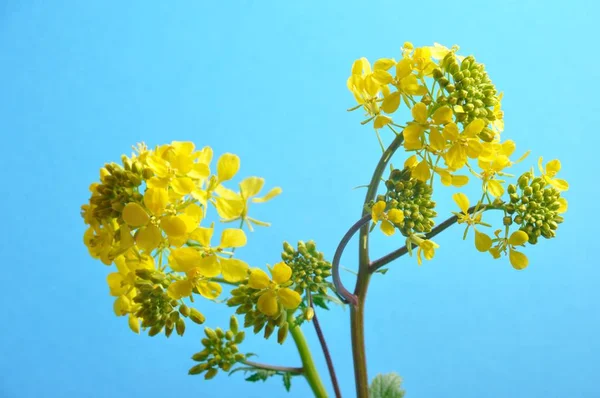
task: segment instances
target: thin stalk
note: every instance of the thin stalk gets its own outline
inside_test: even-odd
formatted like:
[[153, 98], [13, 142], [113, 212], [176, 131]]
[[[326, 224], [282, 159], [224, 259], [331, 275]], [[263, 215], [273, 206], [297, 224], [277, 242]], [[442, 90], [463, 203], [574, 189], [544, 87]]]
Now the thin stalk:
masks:
[[281, 372], [288, 372], [294, 374], [303, 374], [303, 367], [291, 367], [272, 365], [255, 362], [247, 360], [240, 362], [246, 365], [259, 369], [270, 370]]
[[[399, 258], [408, 253], [408, 246], [404, 246], [372, 262], [369, 266], [369, 273], [373, 273], [382, 267], [394, 260]], [[458, 217], [454, 215], [432, 229], [429, 233], [425, 235], [426, 239], [430, 239], [440, 233], [454, 224], [458, 221]], [[503, 208], [489, 205], [479, 209], [483, 211], [492, 210], [497, 210]], [[473, 206], [468, 209], [468, 213], [473, 213], [478, 210], [477, 206]]]
[[312, 297], [309, 291], [308, 295], [309, 301], [309, 305], [313, 310], [314, 314], [313, 315], [312, 321], [322, 349], [328, 368], [332, 384], [336, 398], [342, 398], [341, 390], [340, 389], [332, 359], [322, 330], [317, 316], [316, 310], [313, 304]]
[[[351, 333], [355, 379], [356, 394], [358, 398], [368, 398], [368, 385], [369, 387], [366, 359], [366, 352], [364, 330], [364, 306], [370, 277], [369, 268], [370, 263], [369, 254], [369, 227], [367, 222], [360, 227], [359, 242], [359, 263], [357, 280], [354, 295], [357, 299], [356, 305], [351, 306]], [[403, 133], [394, 138], [390, 145], [382, 155], [374, 171], [368, 188], [363, 207], [362, 214], [363, 218], [368, 215], [368, 211], [365, 206], [370, 202], [375, 200], [380, 181], [389, 161], [397, 149], [402, 145], [403, 139]]]
[[292, 336], [300, 355], [303, 366], [303, 373], [316, 398], [326, 398], [327, 394], [313, 360], [308, 344], [300, 327], [295, 324], [295, 319], [292, 314], [288, 314], [288, 324], [291, 326], [289, 331]]

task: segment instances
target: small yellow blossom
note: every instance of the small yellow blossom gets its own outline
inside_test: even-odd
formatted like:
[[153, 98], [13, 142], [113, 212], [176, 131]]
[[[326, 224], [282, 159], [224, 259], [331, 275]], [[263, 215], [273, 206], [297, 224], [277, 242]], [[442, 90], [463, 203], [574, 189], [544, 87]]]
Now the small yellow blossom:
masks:
[[380, 228], [385, 235], [390, 236], [394, 234], [396, 229], [396, 225], [401, 223], [404, 219], [404, 213], [397, 209], [392, 209], [385, 213], [386, 203], [383, 201], [379, 201], [372, 207], [371, 214], [374, 225], [381, 221]]
[[256, 268], [251, 271], [247, 286], [261, 291], [257, 304], [257, 308], [264, 314], [268, 316], [273, 316], [280, 312], [280, 304], [284, 309], [289, 310], [297, 308], [301, 301], [301, 297], [299, 293], [287, 287], [291, 283], [290, 280], [292, 273], [292, 269], [283, 262], [279, 262], [270, 269], [272, 275], [272, 279], [261, 269]]
[[544, 181], [560, 191], [565, 191], [569, 189], [569, 185], [566, 180], [555, 178], [555, 175], [560, 171], [561, 167], [560, 161], [556, 159], [552, 160], [547, 163], [545, 169], [543, 166], [543, 158], [539, 157], [538, 166], [544, 180]]

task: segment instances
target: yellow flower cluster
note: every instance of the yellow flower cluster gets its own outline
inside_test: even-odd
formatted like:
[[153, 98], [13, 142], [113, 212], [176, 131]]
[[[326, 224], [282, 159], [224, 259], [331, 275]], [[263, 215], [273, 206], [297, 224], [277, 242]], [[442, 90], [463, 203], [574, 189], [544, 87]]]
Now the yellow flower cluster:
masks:
[[[150, 150], [143, 144], [138, 145], [131, 157], [122, 156], [122, 166], [115, 163], [105, 165], [100, 172], [100, 182], [90, 185], [91, 197], [88, 204], [82, 206], [82, 216], [88, 227], [84, 235], [84, 241], [92, 257], [100, 259], [106, 265], [116, 264], [117, 271], [107, 275], [110, 292], [116, 299], [114, 307], [116, 315], [129, 315], [130, 328], [138, 333], [140, 318], [143, 326], [158, 329], [165, 327], [167, 333], [176, 325], [178, 334], [183, 327], [177, 325], [181, 314], [201, 323], [203, 316], [195, 310], [174, 311], [183, 304], [182, 299], [198, 294], [209, 299], [215, 299], [222, 292], [221, 281], [236, 282], [247, 278], [249, 267], [247, 263], [233, 257], [234, 250], [247, 244], [243, 225], [269, 225], [248, 216], [248, 202], [266, 202], [282, 192], [280, 188], [274, 188], [261, 198], [256, 197], [264, 185], [264, 179], [257, 177], [250, 177], [240, 181], [238, 191], [224, 186], [236, 176], [240, 166], [240, 160], [236, 155], [228, 153], [218, 157], [215, 174], [210, 169], [213, 153], [210, 146], [197, 150], [192, 142], [173, 142]], [[211, 242], [214, 231], [214, 222], [207, 226], [200, 225], [207, 220], [209, 205], [215, 208], [222, 222], [240, 221], [240, 228], [226, 228], [221, 231], [219, 242], [215, 247]]]
[[[535, 206], [555, 206], [549, 202], [542, 202], [539, 196], [530, 206], [528, 196], [520, 206], [528, 206], [529, 213], [521, 212], [520, 220], [527, 216], [528, 224], [512, 235], [493, 239], [474, 227], [491, 225], [482, 222], [483, 211], [493, 209], [510, 210], [510, 201], [503, 200], [506, 190], [507, 169], [526, 158], [528, 152], [515, 161], [510, 160], [517, 147], [513, 140], [501, 140], [504, 125], [501, 105], [502, 95], [492, 83], [483, 65], [472, 56], [464, 57], [457, 55], [458, 47], [448, 48], [438, 44], [416, 48], [410, 43], [404, 43], [399, 61], [392, 58], [381, 58], [372, 65], [365, 57], [354, 62], [347, 85], [359, 105], [351, 110], [363, 108], [367, 117], [361, 124], [372, 122], [379, 138], [379, 130], [386, 127], [395, 134], [396, 140], [401, 139], [403, 147], [410, 155], [403, 165], [410, 178], [393, 191], [401, 193], [418, 182], [426, 184], [433, 190], [434, 175], [438, 175], [443, 186], [461, 187], [469, 183], [469, 177], [460, 171], [466, 170], [481, 181], [482, 195], [473, 211], [469, 211], [469, 199], [462, 193], [453, 196], [461, 211], [456, 214], [458, 223], [466, 223], [465, 238], [470, 226], [474, 228], [476, 249], [490, 252], [496, 257], [508, 250], [514, 268], [524, 268], [523, 254], [516, 251], [515, 247], [521, 245], [523, 234], [528, 235], [524, 241], [534, 245], [541, 233], [545, 237], [554, 236], [554, 210], [540, 213]], [[407, 236], [407, 245], [417, 244], [426, 259], [432, 259], [437, 244], [429, 241], [424, 233], [403, 231], [407, 216], [416, 217], [429, 209], [398, 210], [399, 199], [389, 195], [390, 189], [388, 185], [388, 194], [379, 196], [371, 208], [372, 219], [388, 237], [398, 228]], [[555, 191], [542, 193], [542, 198], [557, 200], [558, 194], [568, 188], [566, 181], [554, 178], [561, 166], [558, 160], [551, 161], [543, 169], [540, 158], [541, 183], [551, 186]], [[410, 112], [409, 121], [403, 125], [395, 122], [395, 115], [403, 103]], [[392, 184], [398, 184], [397, 179], [391, 178]], [[409, 220], [417, 225], [418, 218]], [[509, 223], [507, 212], [504, 223]], [[414, 189], [407, 190], [414, 196]], [[542, 220], [540, 214], [549, 218]]]

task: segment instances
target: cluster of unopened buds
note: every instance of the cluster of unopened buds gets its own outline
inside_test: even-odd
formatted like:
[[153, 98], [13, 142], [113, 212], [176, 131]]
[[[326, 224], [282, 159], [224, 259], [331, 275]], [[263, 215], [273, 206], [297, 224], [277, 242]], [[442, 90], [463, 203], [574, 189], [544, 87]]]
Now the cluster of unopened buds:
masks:
[[[114, 314], [128, 317], [129, 327], [136, 333], [184, 335], [187, 320], [203, 325], [202, 299], [226, 304], [254, 334], [261, 333], [268, 340], [273, 334], [281, 345], [291, 334], [300, 354], [302, 367], [273, 366], [250, 361], [251, 355], [239, 351], [245, 336], [234, 314], [230, 319], [229, 330], [204, 328], [203, 349], [191, 357], [197, 363], [188, 372], [211, 380], [219, 372], [251, 372], [249, 382], [280, 376], [289, 391], [292, 376], [303, 375], [317, 397], [327, 396], [300, 327], [307, 323], [313, 323], [326, 359], [336, 397], [342, 396], [314, 308], [328, 309], [329, 303], [350, 304], [357, 396], [377, 398], [375, 386], [369, 393], [362, 330], [365, 298], [370, 274], [405, 254], [416, 254], [418, 265], [433, 258], [440, 246], [431, 239], [453, 224], [464, 224], [463, 240], [472, 228], [476, 249], [498, 259], [506, 255], [514, 268], [523, 269], [530, 263], [522, 248], [556, 236], [568, 203], [562, 196], [569, 183], [556, 177], [562, 166], [558, 160], [538, 161], [538, 173], [532, 168], [515, 179], [508, 170], [526, 158], [529, 152], [513, 161], [516, 143], [501, 138], [504, 129], [502, 97], [484, 68], [473, 56], [461, 57], [456, 46], [449, 49], [439, 44], [416, 48], [410, 43], [404, 43], [398, 58], [382, 58], [372, 64], [364, 57], [354, 62], [346, 84], [359, 105], [349, 110], [364, 110], [363, 125], [372, 124], [383, 152], [367, 190], [362, 217], [342, 239], [330, 263], [312, 241], [299, 241], [295, 247], [284, 241], [281, 256], [265, 268], [252, 266], [237, 256], [236, 249], [247, 245], [247, 231], [270, 224], [248, 216], [251, 203], [265, 203], [283, 192], [276, 186], [260, 197], [265, 179], [250, 176], [232, 185], [240, 168], [240, 158], [227, 152], [218, 158], [212, 170], [213, 150], [209, 147], [198, 149], [190, 142], [176, 142], [151, 148], [139, 143], [130, 156], [122, 155], [120, 164], [110, 163], [101, 168], [99, 181], [90, 185], [90, 201], [81, 208], [86, 227], [84, 242], [91, 256], [112, 267], [107, 276], [109, 291], [114, 298]], [[343, 286], [339, 274], [341, 256], [348, 241], [360, 230], [360, 251], [356, 287], [352, 293]], [[482, 188], [474, 201], [461, 192], [451, 195], [459, 210], [438, 224], [436, 202], [443, 198], [441, 187], [462, 188], [472, 180]], [[369, 234], [377, 227], [388, 237], [399, 231], [403, 247], [373, 262], [368, 255]], [[399, 148], [405, 151], [401, 167], [390, 166], [389, 176], [383, 174]], [[389, 131], [393, 140], [386, 149], [381, 132]], [[489, 211], [500, 212], [495, 221], [485, 220]], [[402, 396], [398, 380], [392, 377], [396, 396]], [[406, 111], [407, 123], [399, 122], [401, 110]], [[379, 375], [372, 384], [383, 382]]]

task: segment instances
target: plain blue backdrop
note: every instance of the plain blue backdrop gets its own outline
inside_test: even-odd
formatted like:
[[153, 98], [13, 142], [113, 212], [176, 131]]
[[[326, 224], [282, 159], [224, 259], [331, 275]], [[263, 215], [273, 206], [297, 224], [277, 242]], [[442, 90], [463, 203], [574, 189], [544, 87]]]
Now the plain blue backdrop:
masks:
[[[78, 213], [102, 164], [130, 151], [131, 145], [143, 140], [151, 146], [177, 140], [193, 140], [198, 146], [211, 145], [217, 154], [231, 151], [242, 157], [242, 175], [264, 175], [268, 186], [280, 185], [285, 193], [267, 205], [252, 207], [255, 217], [273, 222], [271, 228], [257, 230], [239, 254], [253, 265], [276, 262], [283, 240], [314, 239], [330, 259], [342, 234], [360, 215], [364, 191], [351, 189], [367, 182], [380, 153], [372, 128], [358, 124], [362, 115], [345, 111], [355, 103], [344, 85], [354, 58], [399, 57], [401, 43], [461, 45], [461, 52], [485, 63], [495, 84], [504, 92], [505, 137], [516, 140], [518, 151], [533, 150], [518, 171], [535, 164], [538, 156], [563, 160], [562, 177], [570, 181], [569, 210], [557, 238], [527, 249], [531, 266], [518, 273], [507, 263], [476, 252], [471, 241], [460, 241], [460, 226], [436, 239], [441, 246], [434, 260], [419, 267], [408, 257], [392, 265], [387, 275], [374, 277], [367, 303], [367, 340], [370, 377], [393, 370], [401, 374], [409, 397], [598, 397], [600, 268], [593, 256], [597, 249], [598, 150], [599, 68], [597, 4], [591, 1], [426, 1], [170, 1], [0, 1], [0, 157], [3, 270], [0, 274], [3, 317], [0, 323], [0, 397], [154, 397], [177, 396], [307, 397], [311, 392], [303, 379], [294, 379], [291, 393], [286, 394], [279, 380], [251, 384], [238, 375], [208, 381], [187, 375], [191, 355], [200, 349], [201, 328], [189, 327], [184, 338], [131, 334], [124, 318], [115, 318], [105, 278], [110, 269], [89, 257], [81, 239], [85, 227]], [[336, 308], [320, 315], [346, 396], [354, 396], [347, 309]], [[291, 341], [282, 346], [259, 337], [249, 338], [243, 349], [259, 353], [261, 361], [297, 367], [299, 360]], [[228, 317], [223, 308], [203, 303], [210, 327], [222, 324]], [[400, 238], [374, 238], [373, 255], [382, 254], [402, 244]], [[439, 193], [441, 215], [453, 210], [450, 190]], [[311, 328], [306, 332], [326, 380], [326, 369]], [[346, 266], [355, 267], [356, 250], [353, 245], [343, 259]]]

